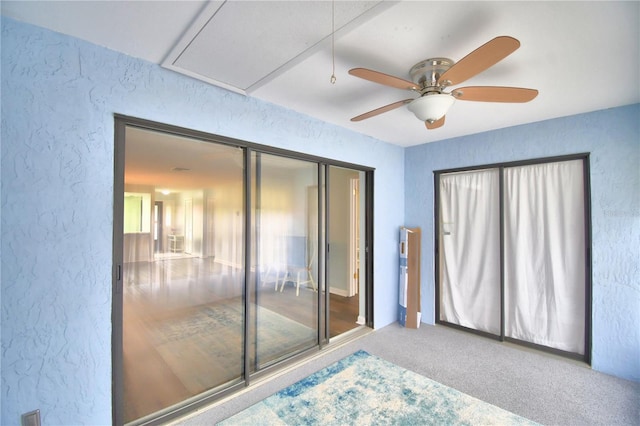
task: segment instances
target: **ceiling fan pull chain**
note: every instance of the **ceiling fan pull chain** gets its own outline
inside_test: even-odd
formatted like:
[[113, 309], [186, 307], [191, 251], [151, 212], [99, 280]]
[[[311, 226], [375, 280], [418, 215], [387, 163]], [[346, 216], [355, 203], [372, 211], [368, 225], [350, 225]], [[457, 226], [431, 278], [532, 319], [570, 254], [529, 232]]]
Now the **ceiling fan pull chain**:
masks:
[[332, 29], [331, 38], [332, 60], [332, 74], [330, 80], [331, 84], [335, 84], [336, 80], [335, 71], [335, 0], [332, 0]]

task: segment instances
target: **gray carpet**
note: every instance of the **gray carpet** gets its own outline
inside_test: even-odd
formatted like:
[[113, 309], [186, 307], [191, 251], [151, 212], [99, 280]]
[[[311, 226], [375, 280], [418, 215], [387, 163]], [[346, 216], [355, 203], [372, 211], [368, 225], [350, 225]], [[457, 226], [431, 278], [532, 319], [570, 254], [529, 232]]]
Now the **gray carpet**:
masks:
[[230, 399], [205, 408], [196, 414], [176, 422], [181, 425], [210, 425], [226, 418], [342, 358], [360, 349], [499, 407], [534, 421], [548, 425], [640, 425], [640, 384], [624, 380], [593, 371], [584, 364], [513, 345], [498, 342], [446, 327], [422, 325], [418, 330], [403, 328], [394, 324], [333, 348], [329, 348], [320, 356], [270, 380], [256, 384], [250, 389]]

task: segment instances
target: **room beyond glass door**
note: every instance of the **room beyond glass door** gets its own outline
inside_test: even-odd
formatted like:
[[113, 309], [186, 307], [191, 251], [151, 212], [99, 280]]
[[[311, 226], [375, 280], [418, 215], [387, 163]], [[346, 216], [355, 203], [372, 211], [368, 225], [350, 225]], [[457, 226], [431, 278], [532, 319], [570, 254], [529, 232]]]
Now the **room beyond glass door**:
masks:
[[[248, 145], [237, 146], [238, 142], [135, 119], [116, 119], [114, 222], [113, 352], [114, 424], [159, 424], [252, 384], [259, 376], [280, 370], [291, 358], [311, 353], [329, 343], [329, 338], [343, 332], [328, 322], [329, 310], [341, 307], [334, 297], [351, 298], [353, 310], [348, 312], [347, 329], [372, 324], [371, 300], [364, 301], [373, 271], [367, 243], [373, 225], [366, 213], [373, 208], [365, 195], [374, 172], [330, 165], [320, 159]], [[328, 234], [333, 242], [329, 251]]]
[[[243, 255], [244, 227], [244, 184], [243, 149], [131, 127], [126, 127], [124, 185], [125, 191], [123, 249], [123, 346], [124, 422], [130, 422], [161, 411], [197, 395], [242, 381], [244, 369], [244, 266]], [[153, 241], [163, 237], [162, 243]]]
[[327, 179], [329, 191], [327, 215], [328, 239], [329, 248], [327, 260], [328, 315], [327, 327], [331, 338], [341, 335], [366, 323], [366, 272], [361, 270], [366, 252], [365, 209], [366, 180], [364, 172], [346, 167], [329, 166]]
[[318, 279], [317, 272], [319, 243], [317, 211], [308, 211], [310, 188], [318, 188], [318, 163], [287, 158], [261, 153], [252, 153], [252, 208], [253, 240], [252, 267], [256, 273], [249, 290], [249, 335], [248, 346], [249, 372], [256, 372], [284, 358], [318, 345]]

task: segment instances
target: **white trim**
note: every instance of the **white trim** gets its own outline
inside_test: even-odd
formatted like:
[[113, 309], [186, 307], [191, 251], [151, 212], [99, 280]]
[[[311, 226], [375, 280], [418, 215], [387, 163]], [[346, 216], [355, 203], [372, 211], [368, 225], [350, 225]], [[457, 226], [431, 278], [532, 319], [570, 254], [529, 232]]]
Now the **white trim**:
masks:
[[358, 224], [359, 206], [359, 179], [352, 179], [350, 181], [350, 189], [349, 198], [350, 202], [349, 213], [350, 217], [349, 228], [349, 272], [348, 297], [355, 296], [358, 292], [359, 277], [358, 279], [358, 263], [357, 252], [359, 248], [358, 238], [359, 228]]
[[350, 297], [347, 290], [330, 287], [330, 293], [335, 294], [339, 296], [346, 297]]

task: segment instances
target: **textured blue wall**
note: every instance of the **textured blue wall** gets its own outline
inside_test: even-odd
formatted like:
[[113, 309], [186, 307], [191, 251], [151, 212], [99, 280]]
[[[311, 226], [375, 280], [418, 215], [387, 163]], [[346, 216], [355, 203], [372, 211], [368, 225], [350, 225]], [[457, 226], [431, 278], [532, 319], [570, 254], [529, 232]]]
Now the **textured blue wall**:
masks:
[[424, 322], [433, 323], [435, 318], [434, 255], [434, 170], [438, 170], [578, 153], [589, 152], [591, 171], [593, 313], [592, 318], [593, 329], [592, 364], [594, 369], [636, 381], [640, 380], [640, 128], [640, 104], [515, 127], [413, 147], [405, 151], [405, 192], [406, 223], [411, 226], [420, 226], [423, 230], [422, 308]]
[[111, 286], [113, 198], [114, 112], [377, 168], [375, 175], [375, 328], [395, 322], [397, 291], [397, 231], [404, 218], [404, 149], [369, 138], [277, 106], [222, 90], [133, 58], [72, 38], [2, 18], [1, 245], [2, 408], [0, 424], [18, 424], [20, 414], [39, 407], [44, 424], [111, 424]]

